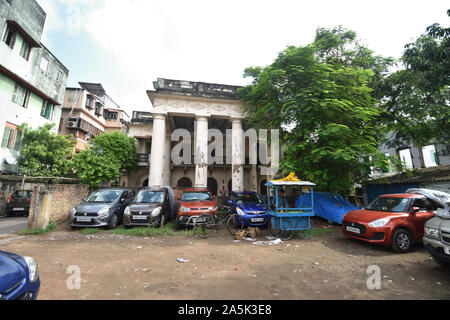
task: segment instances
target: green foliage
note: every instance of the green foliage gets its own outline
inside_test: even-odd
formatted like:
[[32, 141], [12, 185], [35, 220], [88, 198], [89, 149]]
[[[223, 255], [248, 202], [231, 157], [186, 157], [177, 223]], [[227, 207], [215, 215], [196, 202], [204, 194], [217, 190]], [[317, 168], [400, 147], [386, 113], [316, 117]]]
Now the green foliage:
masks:
[[81, 183], [88, 184], [93, 187], [97, 187], [102, 182], [104, 182], [116, 180], [121, 177], [122, 171], [119, 163], [108, 157], [100, 155], [94, 150], [89, 149], [77, 154], [73, 158], [73, 164], [74, 170], [80, 180]]
[[73, 167], [81, 183], [89, 184], [93, 187], [97, 187], [102, 182], [114, 181], [120, 178], [125, 170], [132, 169], [136, 164], [138, 155], [136, 143], [134, 139], [120, 132], [115, 132], [111, 133], [104, 133], [92, 140], [94, 147], [84, 151], [74, 156], [73, 161]]
[[284, 156], [281, 163], [282, 173], [295, 172], [299, 178], [315, 182], [321, 190], [346, 193], [350, 190], [353, 183], [364, 181], [369, 176], [371, 166], [385, 170], [389, 165], [388, 159], [378, 150], [378, 139], [383, 133], [377, 123], [382, 111], [375, 102], [374, 91], [378, 89], [392, 60], [373, 56], [372, 52], [355, 41], [355, 33], [341, 28], [332, 30], [318, 29], [315, 40], [312, 44], [302, 47], [290, 46], [282, 52], [270, 66], [263, 68], [247, 68], [244, 75], [254, 78], [252, 84], [239, 90], [239, 94], [250, 117], [249, 123], [257, 127], [280, 127], [285, 129], [281, 133]]
[[57, 225], [54, 221], [50, 221], [48, 225], [45, 229], [25, 229], [20, 231], [19, 234], [20, 235], [39, 235], [51, 232], [56, 231], [57, 227]]
[[174, 227], [174, 223], [170, 222], [161, 228], [149, 227], [139, 227], [125, 228], [124, 226], [120, 226], [112, 230], [108, 231], [109, 232], [115, 234], [131, 236], [144, 237], [154, 236], [161, 235], [175, 235], [179, 234], [184, 235], [194, 235], [194, 234], [192, 229], [187, 230], [182, 230], [176, 231]]
[[22, 173], [28, 176], [53, 177], [60, 177], [66, 175], [70, 168], [70, 156], [74, 142], [70, 140], [70, 136], [63, 136], [50, 132], [55, 124], [46, 124], [36, 129], [32, 129], [25, 123], [20, 127], [23, 133], [22, 147], [18, 161]]
[[116, 162], [120, 165], [121, 170], [128, 170], [134, 168], [137, 162], [138, 158], [137, 147], [135, 139], [124, 134], [120, 132], [115, 131], [110, 133], [104, 133], [99, 136], [95, 137], [92, 141], [95, 146], [94, 148], [97, 153], [100, 146], [103, 150], [102, 156], [109, 158]]
[[[419, 147], [429, 144], [430, 142], [447, 144], [450, 139], [450, 108], [449, 104], [450, 90], [450, 28], [444, 28], [437, 24], [433, 24], [427, 28], [425, 34], [421, 35], [414, 43], [406, 44], [402, 60], [406, 68], [393, 73], [388, 80], [390, 88], [384, 100], [384, 106], [386, 111], [383, 115], [386, 125], [395, 133], [394, 138], [391, 142], [391, 146], [398, 146], [407, 143], [412, 143]], [[447, 14], [450, 16], [450, 9]]]

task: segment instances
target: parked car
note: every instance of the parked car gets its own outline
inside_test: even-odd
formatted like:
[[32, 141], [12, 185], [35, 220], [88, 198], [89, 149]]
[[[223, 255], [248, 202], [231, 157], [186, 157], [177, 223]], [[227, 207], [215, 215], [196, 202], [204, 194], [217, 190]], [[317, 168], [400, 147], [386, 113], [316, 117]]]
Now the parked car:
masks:
[[79, 204], [75, 207], [71, 209], [69, 216], [69, 223], [72, 228], [83, 227], [106, 227], [113, 230], [122, 220], [124, 211], [134, 197], [136, 192], [134, 189], [122, 188], [108, 188], [98, 190], [92, 193]]
[[0, 300], [35, 300], [39, 294], [40, 282], [37, 263], [30, 257], [24, 257], [11, 253], [3, 251], [0, 251]]
[[231, 213], [237, 214], [239, 216], [239, 220], [236, 222], [245, 227], [252, 226], [262, 226], [266, 225], [270, 219], [270, 215], [268, 214], [268, 210], [267, 203], [262, 201], [261, 197], [257, 192], [246, 191], [234, 192], [234, 190], [231, 194], [231, 199], [227, 201], [227, 205], [231, 207]]
[[387, 246], [391, 246], [395, 252], [401, 253], [408, 252], [416, 242], [421, 242], [424, 234], [424, 228], [425, 222], [435, 216], [438, 205], [424, 195], [416, 193], [405, 193], [401, 194], [390, 194], [379, 196], [365, 209], [351, 211], [345, 215], [342, 221], [343, 235], [349, 237], [371, 243]]
[[424, 248], [429, 252], [436, 263], [444, 267], [450, 267], [450, 194], [434, 190], [423, 189], [419, 192], [434, 198], [435, 201], [440, 202], [440, 208], [437, 209], [436, 216], [425, 223], [425, 227], [423, 240]]
[[193, 218], [197, 217], [204, 213], [214, 214], [214, 215], [218, 216], [218, 209], [216, 203], [216, 199], [207, 188], [189, 188], [184, 190], [182, 195], [179, 199], [179, 207], [176, 222], [176, 228], [178, 229], [184, 226], [191, 225], [193, 224], [194, 220]]
[[143, 226], [141, 225], [160, 227], [164, 226], [167, 221], [176, 218], [177, 212], [177, 202], [172, 188], [168, 186], [163, 187], [150, 187], [139, 191], [135, 198], [125, 209], [123, 219], [124, 226]]
[[6, 214], [8, 217], [21, 215], [28, 216], [31, 202], [32, 194], [32, 190], [15, 190], [12, 194], [8, 199], [5, 209]]

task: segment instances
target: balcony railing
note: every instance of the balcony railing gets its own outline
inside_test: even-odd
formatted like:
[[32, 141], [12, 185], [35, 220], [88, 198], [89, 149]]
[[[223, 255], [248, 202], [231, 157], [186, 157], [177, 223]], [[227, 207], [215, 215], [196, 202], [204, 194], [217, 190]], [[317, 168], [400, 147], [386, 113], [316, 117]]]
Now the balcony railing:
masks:
[[145, 163], [147, 166], [150, 162], [150, 153], [139, 153], [138, 156], [138, 163]]
[[154, 87], [157, 92], [171, 92], [180, 94], [197, 96], [204, 97], [215, 97], [231, 99], [237, 99], [236, 92], [239, 86], [198, 82], [176, 80], [172, 80], [168, 79], [158, 78], [158, 80], [153, 83]]
[[153, 117], [151, 112], [133, 111], [132, 116], [131, 122], [136, 123], [146, 123], [151, 122], [153, 121]]

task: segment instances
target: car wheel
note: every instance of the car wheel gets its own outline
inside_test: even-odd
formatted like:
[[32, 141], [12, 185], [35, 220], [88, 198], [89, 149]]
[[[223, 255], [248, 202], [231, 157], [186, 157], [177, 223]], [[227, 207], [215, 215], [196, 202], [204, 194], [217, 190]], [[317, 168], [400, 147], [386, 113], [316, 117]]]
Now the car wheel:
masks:
[[119, 221], [117, 214], [113, 214], [110, 219], [108, 226], [108, 229], [114, 229], [118, 224], [118, 219]]
[[433, 260], [441, 267], [446, 268], [450, 268], [450, 262], [447, 261], [438, 257], [434, 256], [432, 256]]
[[410, 232], [404, 229], [399, 229], [394, 232], [392, 243], [392, 247], [395, 252], [400, 253], [405, 253], [411, 250], [413, 243], [413, 239]]
[[180, 230], [181, 228], [181, 227], [180, 223], [178, 219], [176, 219], [175, 226], [175, 230]]
[[231, 214], [233, 215], [229, 215], [226, 219], [226, 227], [229, 233], [233, 236], [238, 232], [242, 230], [243, 230], [244, 227], [242, 221], [240, 221], [239, 216], [236, 214]]

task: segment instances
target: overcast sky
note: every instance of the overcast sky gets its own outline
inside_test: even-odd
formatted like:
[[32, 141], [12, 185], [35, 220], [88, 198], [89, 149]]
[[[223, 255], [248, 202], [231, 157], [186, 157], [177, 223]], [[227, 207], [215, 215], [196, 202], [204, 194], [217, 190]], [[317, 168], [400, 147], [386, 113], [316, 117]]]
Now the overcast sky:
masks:
[[152, 108], [145, 91], [153, 88], [152, 82], [159, 77], [173, 79], [240, 85], [245, 85], [250, 81], [242, 77], [244, 69], [249, 66], [264, 66], [270, 64], [287, 45], [305, 45], [312, 42], [317, 28], [341, 26], [355, 31], [368, 47], [380, 55], [397, 58], [401, 56], [405, 44], [414, 41], [431, 24], [438, 23], [448, 28], [450, 20], [446, 13], [450, 6], [447, 0], [376, 0], [317, 0], [313, 1], [267, 0], [191, 0], [37, 0], [47, 14], [42, 43], [49, 48], [70, 71], [67, 86], [78, 86], [78, 81], [102, 83], [110, 97], [131, 115], [132, 110], [146, 111]]

